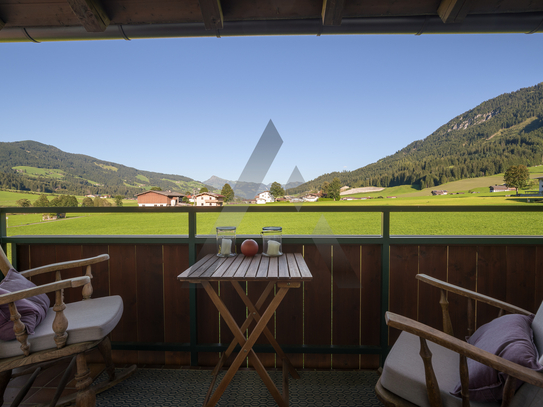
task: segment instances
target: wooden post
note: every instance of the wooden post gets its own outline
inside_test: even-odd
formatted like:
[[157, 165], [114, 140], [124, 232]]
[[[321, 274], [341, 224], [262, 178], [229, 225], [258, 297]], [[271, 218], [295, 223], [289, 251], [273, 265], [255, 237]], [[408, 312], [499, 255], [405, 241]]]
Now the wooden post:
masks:
[[10, 318], [14, 325], [13, 328], [16, 338], [21, 344], [21, 349], [26, 357], [30, 354], [30, 345], [28, 342], [28, 334], [26, 328], [24, 324], [21, 320], [21, 316], [17, 310], [16, 306], [14, 302], [10, 303], [9, 302]]
[[77, 362], [77, 372], [75, 376], [76, 382], [76, 387], [78, 391], [76, 398], [76, 407], [94, 407], [96, 403], [96, 398], [94, 389], [91, 387], [92, 379], [87, 364], [84, 352], [77, 355], [76, 364]]
[[[90, 299], [93, 293], [93, 289], [91, 281], [83, 286], [82, 294], [83, 296], [83, 300], [87, 300]], [[91, 269], [91, 265], [87, 265], [86, 270], [85, 276], [87, 276], [92, 280], [93, 277]]]
[[450, 318], [449, 307], [449, 301], [448, 303], [447, 295], [445, 290], [441, 289], [440, 292], [441, 293], [440, 300], [440, 304], [442, 309], [443, 327], [443, 331], [448, 334], [454, 337], [452, 323]]
[[428, 347], [425, 339], [421, 337], [420, 340], [421, 347], [420, 350], [420, 355], [423, 360], [425, 371], [427, 393], [430, 404], [431, 407], [441, 407], [442, 405], [439, 387], [436, 376], [431, 363], [432, 354]]

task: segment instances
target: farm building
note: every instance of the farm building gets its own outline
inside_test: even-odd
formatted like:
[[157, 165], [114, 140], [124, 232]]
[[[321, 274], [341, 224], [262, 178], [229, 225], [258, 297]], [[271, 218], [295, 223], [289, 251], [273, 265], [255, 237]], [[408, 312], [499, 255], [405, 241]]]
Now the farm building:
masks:
[[431, 191], [432, 195], [447, 195], [447, 191], [445, 190], [435, 190]]
[[182, 199], [185, 195], [169, 191], [147, 191], [137, 195], [138, 206], [142, 207], [147, 206], [176, 206]]
[[304, 202], [317, 202], [319, 197], [319, 195], [317, 194], [308, 194], [302, 197], [302, 198]]
[[194, 196], [196, 206], [223, 206], [224, 202], [224, 196], [219, 194], [208, 192], [204, 192]]
[[497, 185], [493, 186], [489, 186], [490, 192], [499, 192], [509, 191], [513, 191], [517, 190], [514, 188], [510, 188], [505, 185]]

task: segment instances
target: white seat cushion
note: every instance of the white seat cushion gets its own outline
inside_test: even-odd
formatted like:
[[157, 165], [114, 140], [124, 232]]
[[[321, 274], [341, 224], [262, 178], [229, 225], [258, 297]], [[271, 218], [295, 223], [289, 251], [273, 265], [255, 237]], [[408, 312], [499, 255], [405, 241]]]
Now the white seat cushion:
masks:
[[[98, 298], [66, 304], [65, 315], [68, 320], [68, 327], [67, 331], [68, 335], [67, 344], [72, 344], [84, 342], [100, 340], [110, 333], [115, 327], [121, 318], [123, 311], [123, 302], [121, 296], [110, 296], [106, 297]], [[30, 344], [30, 352], [32, 353], [51, 348], [56, 348], [52, 326], [56, 314], [52, 307], [50, 307], [44, 320], [37, 326], [33, 335], [29, 335], [28, 340]], [[0, 358], [12, 357], [23, 354], [20, 348], [20, 343], [16, 340], [10, 341], [0, 341]]]

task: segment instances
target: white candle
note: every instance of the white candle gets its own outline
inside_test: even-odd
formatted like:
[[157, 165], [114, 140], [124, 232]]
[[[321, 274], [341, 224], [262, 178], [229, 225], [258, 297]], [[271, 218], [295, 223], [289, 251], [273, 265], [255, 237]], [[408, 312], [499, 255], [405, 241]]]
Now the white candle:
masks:
[[272, 240], [271, 239], [268, 243], [268, 248], [267, 252], [268, 256], [279, 256], [280, 244], [279, 242]]
[[221, 249], [221, 255], [226, 256], [231, 254], [231, 249], [232, 241], [229, 239], [222, 238]]

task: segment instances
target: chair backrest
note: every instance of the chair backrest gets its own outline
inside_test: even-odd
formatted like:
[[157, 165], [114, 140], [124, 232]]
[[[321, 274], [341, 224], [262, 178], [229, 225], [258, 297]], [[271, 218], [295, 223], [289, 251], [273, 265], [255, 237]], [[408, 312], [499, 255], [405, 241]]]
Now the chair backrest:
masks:
[[532, 328], [534, 335], [534, 341], [540, 357], [540, 363], [543, 363], [543, 301], [538, 310], [532, 323]]
[[1, 246], [0, 247], [0, 270], [3, 274], [5, 276], [8, 272], [12, 266], [4, 252]]

